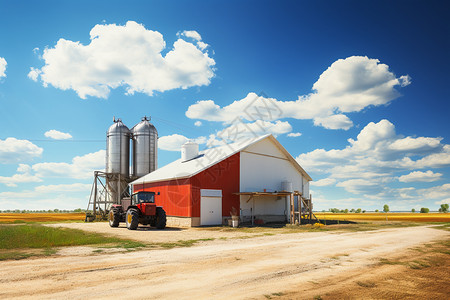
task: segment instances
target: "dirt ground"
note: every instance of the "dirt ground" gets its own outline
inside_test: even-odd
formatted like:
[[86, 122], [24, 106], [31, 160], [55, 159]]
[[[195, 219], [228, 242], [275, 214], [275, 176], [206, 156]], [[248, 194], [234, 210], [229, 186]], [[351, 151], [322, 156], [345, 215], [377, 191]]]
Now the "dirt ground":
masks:
[[112, 229], [103, 223], [84, 224], [78, 223], [69, 223], [64, 226], [102, 232], [114, 230], [113, 234], [148, 242], [164, 242], [182, 240], [215, 238], [215, 240], [201, 242], [189, 248], [176, 248], [165, 250], [146, 250], [121, 253], [97, 253], [88, 247], [77, 247], [53, 257], [0, 262], [0, 298], [15, 299], [84, 299], [88, 298], [149, 299], [159, 298], [168, 299], [225, 299], [230, 297], [240, 299], [424, 299], [448, 299], [450, 294], [448, 279], [450, 272], [448, 244], [437, 242], [450, 240], [450, 232], [433, 228], [429, 226], [396, 228], [361, 232], [316, 232], [264, 235], [255, 236], [251, 238], [238, 238], [243, 232], [219, 232], [205, 229], [167, 230], [162, 231], [150, 230], [130, 231], [123, 228]]

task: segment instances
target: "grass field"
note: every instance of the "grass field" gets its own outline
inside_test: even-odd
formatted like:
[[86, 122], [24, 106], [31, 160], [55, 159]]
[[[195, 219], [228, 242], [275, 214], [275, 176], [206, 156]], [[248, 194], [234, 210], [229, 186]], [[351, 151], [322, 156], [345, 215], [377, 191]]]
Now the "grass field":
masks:
[[317, 212], [315, 214], [318, 219], [323, 220], [333, 220], [356, 221], [395, 221], [418, 222], [450, 222], [450, 213], [327, 213]]
[[75, 221], [85, 221], [85, 213], [0, 213], [0, 223], [10, 223], [33, 222], [54, 222]]
[[49, 227], [38, 224], [29, 224], [7, 225], [0, 225], [0, 260], [13, 259], [21, 259], [33, 256], [46, 256], [56, 253], [55, 247], [90, 245], [113, 245], [110, 247], [123, 248], [128, 248], [145, 247], [146, 245], [139, 242], [113, 237], [108, 237], [101, 234], [74, 229]]

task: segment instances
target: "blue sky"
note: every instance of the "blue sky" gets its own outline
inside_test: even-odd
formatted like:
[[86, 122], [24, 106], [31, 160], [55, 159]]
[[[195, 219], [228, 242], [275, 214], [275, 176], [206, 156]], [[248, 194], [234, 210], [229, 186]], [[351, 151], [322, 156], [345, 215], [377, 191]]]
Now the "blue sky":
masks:
[[[115, 115], [131, 128], [145, 115], [150, 116], [160, 135], [159, 167], [179, 158], [179, 145], [188, 139], [197, 139], [202, 148], [256, 134], [273, 133], [314, 179], [311, 188], [316, 209], [343, 208], [381, 209], [387, 203], [393, 211], [427, 207], [436, 211], [440, 204], [450, 202], [449, 69], [450, 37], [449, 5], [441, 1], [100, 1], [0, 1], [0, 115], [3, 125], [0, 129], [0, 209], [69, 209], [86, 208], [94, 171], [104, 169], [105, 134]], [[256, 103], [264, 103], [276, 109], [277, 114], [251, 117], [247, 113]], [[231, 128], [239, 128], [240, 136], [230, 136]]]

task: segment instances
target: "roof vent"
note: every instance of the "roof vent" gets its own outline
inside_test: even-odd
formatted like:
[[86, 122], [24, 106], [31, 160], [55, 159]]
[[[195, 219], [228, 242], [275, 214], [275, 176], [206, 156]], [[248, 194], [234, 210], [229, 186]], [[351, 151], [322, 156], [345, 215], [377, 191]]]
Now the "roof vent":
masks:
[[197, 157], [199, 154], [199, 144], [192, 141], [189, 141], [182, 145], [181, 150], [181, 154], [182, 162], [188, 161], [193, 159]]

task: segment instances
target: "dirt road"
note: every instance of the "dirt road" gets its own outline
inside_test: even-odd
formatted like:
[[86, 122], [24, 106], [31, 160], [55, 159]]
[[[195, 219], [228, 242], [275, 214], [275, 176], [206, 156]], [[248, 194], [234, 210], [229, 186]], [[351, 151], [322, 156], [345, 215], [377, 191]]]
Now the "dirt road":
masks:
[[[183, 299], [270, 298], [291, 291], [292, 298], [312, 299], [314, 295], [320, 295], [322, 287], [318, 284], [325, 278], [347, 277], [353, 274], [361, 274], [365, 269], [377, 264], [381, 258], [387, 258], [397, 255], [410, 248], [436, 240], [449, 239], [450, 232], [426, 227], [407, 227], [364, 232], [349, 232], [343, 233], [329, 232], [283, 234], [256, 237], [247, 239], [218, 239], [201, 243], [191, 248], [176, 248], [168, 250], [148, 250], [125, 253], [86, 255], [75, 255], [4, 262], [0, 263], [0, 298], [35, 299], [84, 299], [88, 298], [147, 299], [163, 298], [168, 299]], [[292, 294], [296, 290], [305, 292]]]

